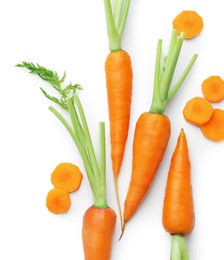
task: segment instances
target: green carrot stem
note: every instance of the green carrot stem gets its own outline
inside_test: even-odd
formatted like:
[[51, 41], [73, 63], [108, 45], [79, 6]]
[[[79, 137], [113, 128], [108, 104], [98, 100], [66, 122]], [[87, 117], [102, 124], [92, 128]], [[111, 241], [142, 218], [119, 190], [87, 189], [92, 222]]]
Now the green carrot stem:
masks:
[[154, 113], [163, 114], [168, 104], [174, 96], [186, 78], [192, 67], [197, 57], [197, 54], [193, 55], [192, 59], [184, 71], [175, 85], [171, 89], [171, 85], [176, 67], [179, 57], [184, 39], [184, 33], [182, 32], [179, 37], [174, 29], [172, 33], [167, 57], [162, 60], [162, 40], [158, 40], [157, 51], [155, 68], [153, 98], [150, 109], [150, 112]]
[[130, 0], [114, 0], [114, 4], [112, 9], [111, 0], [104, 0], [105, 13], [106, 17], [107, 28], [109, 44], [109, 48], [111, 52], [121, 50], [121, 42], [124, 29], [126, 21], [130, 3]]
[[88, 179], [90, 184], [94, 200], [94, 204], [97, 203], [97, 195], [95, 191], [97, 188], [95, 185], [94, 175], [90, 166], [90, 163], [85, 151], [82, 147], [77, 138], [72, 128], [65, 118], [62, 116], [60, 112], [56, 110], [53, 106], [50, 106], [49, 109], [60, 121], [64, 126], [67, 130], [74, 142], [79, 152], [84, 164], [87, 174]]
[[106, 151], [105, 134], [105, 124], [104, 122], [100, 122], [99, 125], [99, 166], [101, 179], [102, 193], [104, 195], [102, 195], [105, 199], [106, 202]]
[[171, 255], [171, 260], [189, 260], [189, 256], [187, 247], [186, 240], [185, 236], [181, 235], [172, 235]]

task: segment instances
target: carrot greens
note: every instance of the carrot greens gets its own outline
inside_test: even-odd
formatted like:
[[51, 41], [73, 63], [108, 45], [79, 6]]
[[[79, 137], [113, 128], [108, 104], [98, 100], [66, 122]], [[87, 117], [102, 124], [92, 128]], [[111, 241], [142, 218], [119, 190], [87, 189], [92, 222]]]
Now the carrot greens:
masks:
[[156, 113], [163, 114], [168, 104], [179, 89], [190, 71], [197, 57], [197, 54], [194, 54], [180, 77], [174, 85], [170, 88], [175, 70], [178, 60], [184, 39], [184, 33], [182, 32], [179, 37], [176, 30], [173, 30], [172, 33], [168, 54], [165, 58], [163, 58], [162, 49], [162, 41], [160, 38], [157, 45], [157, 51], [155, 68], [154, 87], [153, 97], [150, 112]]
[[70, 84], [64, 87], [62, 86], [66, 77], [66, 73], [61, 77], [55, 72], [37, 64], [22, 62], [21, 64], [17, 64], [16, 66], [28, 69], [30, 73], [38, 75], [43, 80], [49, 83], [58, 93], [60, 97], [56, 97], [49, 94], [42, 88], [40, 88], [43, 94], [52, 101], [68, 112], [70, 118], [70, 122], [54, 107], [51, 105], [49, 109], [60, 121], [64, 126], [70, 135], [76, 146], [83, 161], [92, 192], [94, 201], [94, 206], [100, 208], [107, 208], [108, 206], [106, 199], [106, 178], [105, 159], [106, 155], [105, 144], [105, 122], [99, 122], [99, 161], [96, 156], [90, 134], [84, 110], [80, 100], [75, 90], [83, 88], [78, 84]]
[[107, 28], [109, 41], [109, 46], [111, 51], [116, 51], [121, 50], [121, 42], [122, 36], [124, 29], [131, 0], [104, 0], [105, 11], [106, 15]]

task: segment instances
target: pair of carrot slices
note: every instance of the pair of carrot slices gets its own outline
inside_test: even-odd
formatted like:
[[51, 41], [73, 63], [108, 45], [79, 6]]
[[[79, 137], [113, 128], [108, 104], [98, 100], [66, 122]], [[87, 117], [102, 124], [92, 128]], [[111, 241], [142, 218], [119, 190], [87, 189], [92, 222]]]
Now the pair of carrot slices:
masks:
[[49, 211], [55, 214], [59, 214], [64, 213], [68, 211], [71, 205], [71, 200], [69, 194], [72, 192], [77, 191], [80, 187], [82, 180], [83, 176], [81, 172], [77, 166], [71, 163], [60, 163], [54, 170], [51, 175], [51, 183], [53, 184], [54, 188], [49, 191], [46, 198], [46, 205]]
[[195, 97], [189, 100], [186, 104], [183, 110], [183, 114], [186, 121], [194, 125], [199, 126], [204, 136], [209, 139], [216, 142], [224, 140], [224, 110], [217, 108], [213, 108], [212, 103], [216, 103], [222, 101], [224, 98], [224, 82], [220, 76], [210, 76], [202, 82], [202, 92], [205, 97]]

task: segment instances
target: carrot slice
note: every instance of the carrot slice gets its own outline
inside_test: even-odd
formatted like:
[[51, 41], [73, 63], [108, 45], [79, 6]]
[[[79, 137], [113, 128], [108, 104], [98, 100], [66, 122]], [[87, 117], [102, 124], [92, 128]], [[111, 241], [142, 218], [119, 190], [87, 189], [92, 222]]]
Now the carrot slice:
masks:
[[186, 10], [181, 12], [174, 18], [173, 23], [173, 28], [177, 30], [178, 34], [182, 33], [180, 32], [185, 32], [185, 36], [184, 37], [185, 39], [189, 39], [194, 37], [198, 35], [202, 30], [204, 26], [203, 20], [201, 16], [195, 11], [190, 10]]
[[202, 91], [204, 96], [208, 101], [213, 102], [219, 102], [223, 100], [224, 98], [224, 82], [221, 77], [217, 76], [210, 76], [202, 82]]
[[51, 175], [51, 181], [54, 187], [63, 189], [68, 192], [73, 192], [79, 189], [82, 181], [83, 176], [81, 172], [77, 166], [71, 163], [60, 163], [54, 170]]
[[201, 130], [205, 137], [213, 141], [219, 142], [218, 141], [224, 140], [224, 110], [218, 109], [214, 109], [213, 112], [213, 114], [209, 122], [201, 126]]
[[54, 188], [48, 192], [46, 199], [46, 205], [49, 211], [55, 214], [57, 214], [64, 213], [68, 211], [71, 205], [71, 201], [69, 195], [65, 190], [57, 188]]
[[192, 124], [199, 126], [201, 126], [206, 123], [211, 119], [213, 112], [213, 108], [211, 104], [204, 98], [200, 97], [194, 97], [187, 102], [183, 110], [183, 115], [186, 121]]

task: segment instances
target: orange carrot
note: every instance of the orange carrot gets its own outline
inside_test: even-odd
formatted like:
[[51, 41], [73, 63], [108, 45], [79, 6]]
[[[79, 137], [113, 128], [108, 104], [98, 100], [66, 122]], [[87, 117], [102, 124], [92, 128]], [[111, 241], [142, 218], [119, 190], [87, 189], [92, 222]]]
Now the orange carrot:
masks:
[[213, 108], [211, 104], [205, 99], [200, 97], [194, 97], [187, 102], [183, 110], [183, 114], [186, 121], [192, 124], [199, 126], [201, 126], [206, 123], [210, 120], [213, 113]]
[[210, 76], [202, 82], [202, 91], [205, 98], [210, 102], [219, 102], [223, 100], [224, 98], [224, 81], [218, 76]]
[[177, 33], [184, 32], [185, 32], [185, 36], [184, 37], [185, 39], [189, 39], [194, 37], [201, 33], [202, 30], [204, 25], [202, 17], [196, 12], [191, 10], [186, 10], [181, 12], [174, 18], [173, 23], [173, 28], [177, 30], [179, 32]]
[[112, 166], [117, 199], [121, 221], [122, 223], [122, 216], [118, 188], [118, 180], [117, 180], [121, 167], [128, 135], [130, 116], [132, 93], [132, 68], [131, 59], [128, 53], [121, 48], [121, 42], [129, 8], [130, 0], [118, 1], [104, 0], [108, 35], [110, 52], [105, 61], [105, 69], [107, 93], [108, 107], [109, 112], [110, 132]]
[[166, 107], [182, 84], [187, 76], [198, 55], [194, 55], [177, 82], [170, 88], [173, 76], [184, 38], [183, 32], [179, 37], [174, 29], [173, 31], [168, 54], [166, 58], [165, 67], [162, 61], [162, 40], [158, 41], [155, 71], [153, 97], [150, 111], [142, 114], [139, 118], [136, 125], [133, 143], [133, 152], [132, 173], [129, 187], [124, 206], [124, 220], [121, 237], [123, 235], [124, 229], [126, 224], [135, 213], [143, 201], [152, 183], [162, 159], [168, 143], [170, 135], [170, 121], [167, 116], [163, 115]]
[[68, 192], [73, 192], [79, 189], [80, 186], [82, 181], [83, 176], [81, 172], [77, 166], [71, 163], [60, 163], [54, 170], [51, 175], [51, 181], [54, 187], [56, 188], [60, 188], [65, 190]]
[[54, 188], [49, 191], [46, 198], [46, 205], [49, 211], [55, 214], [57, 214], [64, 213], [68, 211], [71, 205], [71, 201], [68, 192], [62, 189], [58, 188]]
[[[85, 260], [110, 260], [112, 244], [112, 239], [114, 234], [116, 219], [116, 214], [108, 205], [106, 195], [106, 159], [105, 122], [99, 122], [99, 156], [97, 157], [94, 149], [85, 114], [82, 104], [76, 92], [78, 84], [74, 85], [71, 83], [63, 88], [62, 84], [65, 79], [65, 74], [61, 79], [56, 72], [47, 69], [42, 66], [31, 63], [24, 62], [16, 66], [21, 67], [25, 67], [32, 73], [36, 74], [49, 83], [59, 92], [59, 98], [46, 93], [46, 91], [42, 89], [43, 94], [49, 99], [59, 105], [68, 112], [68, 119], [63, 116], [57, 109], [52, 106], [49, 107], [50, 111], [56, 116], [68, 132], [78, 151], [84, 165], [92, 193], [93, 199], [92, 207], [88, 209], [83, 218], [83, 241]], [[62, 205], [67, 204], [67, 197], [65, 197], [65, 203], [62, 199]], [[61, 190], [63, 194], [68, 194], [65, 190]], [[58, 199], [52, 203], [58, 205]]]
[[[188, 254], [186, 246], [184, 236], [191, 233], [194, 227], [195, 221], [194, 206], [192, 190], [191, 181], [191, 167], [189, 158], [188, 147], [186, 137], [183, 129], [182, 129], [179, 136], [175, 150], [173, 154], [169, 171], [168, 175], [166, 188], [163, 209], [163, 217], [162, 219], [165, 230], [173, 236], [173, 240], [175, 240], [179, 246], [179, 250], [177, 250], [175, 243], [172, 247], [171, 255], [177, 254], [175, 251], [180, 251], [182, 256]], [[172, 259], [189, 259], [188, 257], [184, 258], [171, 258]], [[182, 243], [185, 246], [181, 246]]]
[[205, 137], [213, 141], [217, 141], [216, 142], [224, 140], [224, 110], [218, 109], [214, 109], [213, 114], [209, 122], [201, 126], [201, 130]]
[[124, 209], [124, 223], [128, 222], [134, 214], [144, 198], [150, 186], [157, 171], [167, 146], [170, 135], [170, 120], [164, 115], [153, 113], [144, 112], [139, 118], [136, 124], [133, 146], [133, 155], [132, 172], [132, 176], [128, 192], [126, 197]]
[[194, 225], [194, 209], [192, 192], [191, 181], [190, 161], [189, 158], [187, 142], [185, 134], [183, 129], [182, 129], [179, 136], [175, 151], [172, 158], [168, 176], [165, 196], [163, 210], [163, 223], [165, 230], [171, 234], [188, 234], [192, 232]]
[[86, 212], [83, 218], [83, 222], [82, 235], [84, 251], [85, 256], [85, 260], [109, 260], [111, 256], [111, 247], [114, 233], [115, 229], [116, 219], [116, 215], [114, 211], [110, 208], [101, 208], [90, 207]]

